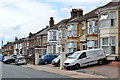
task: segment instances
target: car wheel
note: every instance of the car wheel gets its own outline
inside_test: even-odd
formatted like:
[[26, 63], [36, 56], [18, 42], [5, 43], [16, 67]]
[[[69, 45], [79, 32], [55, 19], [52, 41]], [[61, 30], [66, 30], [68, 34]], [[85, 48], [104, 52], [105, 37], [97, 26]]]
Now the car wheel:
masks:
[[102, 65], [103, 64], [103, 60], [99, 60], [98, 63], [98, 65]]
[[26, 65], [27, 65], [27, 63], [23, 64]]
[[8, 64], [10, 64], [9, 60], [7, 63]]
[[80, 68], [80, 64], [76, 64], [75, 67], [75, 69], [79, 69]]
[[49, 63], [47, 62], [46, 60], [44, 63], [45, 65]]

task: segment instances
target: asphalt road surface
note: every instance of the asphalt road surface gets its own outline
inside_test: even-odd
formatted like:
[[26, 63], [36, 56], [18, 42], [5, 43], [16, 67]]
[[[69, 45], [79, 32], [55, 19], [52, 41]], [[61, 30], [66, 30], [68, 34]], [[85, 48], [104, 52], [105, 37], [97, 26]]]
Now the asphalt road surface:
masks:
[[37, 70], [29, 68], [18, 66], [13, 65], [11, 64], [0, 64], [0, 67], [2, 65], [2, 78], [69, 78], [69, 77], [57, 74], [46, 72], [41, 70]]

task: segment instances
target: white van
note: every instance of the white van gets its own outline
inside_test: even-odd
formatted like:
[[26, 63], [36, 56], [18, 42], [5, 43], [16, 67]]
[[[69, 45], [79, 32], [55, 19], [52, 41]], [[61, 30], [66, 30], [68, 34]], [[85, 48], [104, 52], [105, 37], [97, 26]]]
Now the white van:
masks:
[[65, 61], [63, 66], [67, 69], [72, 68], [70, 67], [79, 68], [85, 66], [86, 66], [94, 64], [99, 64], [99, 65], [103, 64], [106, 59], [106, 57], [105, 53], [103, 49], [89, 49], [91, 50], [87, 50], [79, 51], [74, 53], [70, 56], [68, 57], [66, 61]]

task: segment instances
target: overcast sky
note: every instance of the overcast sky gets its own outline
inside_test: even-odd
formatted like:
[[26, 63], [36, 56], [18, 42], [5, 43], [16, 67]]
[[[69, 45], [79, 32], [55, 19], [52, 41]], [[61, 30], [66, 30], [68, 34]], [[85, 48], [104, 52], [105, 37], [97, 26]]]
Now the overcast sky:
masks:
[[67, 1], [63, 0], [29, 0], [0, 0], [0, 45], [1, 47], [1, 43], [3, 39], [5, 45], [7, 41], [14, 41], [15, 36], [16, 37], [20, 38], [27, 37], [29, 33], [30, 32], [34, 33], [37, 32], [43, 28], [45, 28], [49, 21], [49, 17], [54, 17], [55, 23], [59, 22], [61, 20], [66, 18], [70, 18], [70, 12], [72, 8], [82, 8], [84, 10], [84, 14], [94, 9], [107, 3], [111, 1], [112, 0], [65, 0]]

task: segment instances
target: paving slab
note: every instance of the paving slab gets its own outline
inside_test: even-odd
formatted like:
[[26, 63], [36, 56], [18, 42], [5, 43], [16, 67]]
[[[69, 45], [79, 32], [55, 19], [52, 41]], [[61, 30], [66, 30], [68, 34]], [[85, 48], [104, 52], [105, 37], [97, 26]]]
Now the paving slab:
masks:
[[26, 64], [28, 65], [24, 65], [24, 67], [29, 67], [34, 69], [41, 70], [53, 73], [64, 75], [74, 78], [109, 78], [104, 76], [99, 75], [95, 75], [83, 73], [75, 71], [65, 70], [60, 70], [60, 68], [58, 67], [54, 67], [54, 66], [50, 64], [46, 65], [36, 65]]

